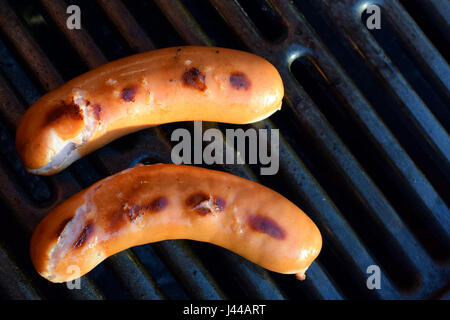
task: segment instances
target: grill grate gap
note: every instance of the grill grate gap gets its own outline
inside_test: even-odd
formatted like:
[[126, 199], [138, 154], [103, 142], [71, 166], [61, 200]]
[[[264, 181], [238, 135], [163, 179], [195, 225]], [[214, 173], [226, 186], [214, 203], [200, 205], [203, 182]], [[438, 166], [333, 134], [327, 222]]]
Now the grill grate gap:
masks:
[[34, 85], [27, 74], [21, 67], [11, 52], [6, 46], [4, 42], [0, 38], [0, 67], [1, 71], [9, 81], [11, 85], [14, 89], [14, 91], [18, 92], [17, 96], [19, 99], [23, 99], [26, 103], [23, 105], [30, 105], [36, 101], [41, 95], [38, 89]]
[[80, 7], [82, 18], [82, 28], [85, 29], [108, 60], [112, 60], [127, 56], [132, 54], [131, 50], [124, 39], [116, 35], [121, 34], [111, 22], [95, 1], [85, 0], [70, 0], [66, 2], [68, 5], [72, 4], [77, 5]]
[[2, 119], [0, 119], [0, 162], [9, 170], [6, 170], [13, 173], [13, 180], [19, 183], [20, 187], [28, 196], [35, 206], [40, 207], [44, 207], [53, 201], [55, 197], [54, 193], [50, 186], [47, 182], [45, 178], [27, 173], [16, 151], [13, 134], [12, 135], [13, 130], [5, 125]]
[[295, 77], [307, 92], [336, 131], [345, 144], [377, 185], [406, 223], [413, 231], [425, 247], [435, 259], [445, 261], [449, 259], [450, 248], [448, 237], [440, 224], [429, 214], [423, 214], [427, 211], [415, 194], [408, 193], [409, 186], [381, 156], [379, 151], [372, 142], [369, 136], [359, 128], [354, 118], [348, 113], [345, 100], [334, 86], [323, 77], [327, 77], [313, 59], [305, 56], [298, 59], [292, 63], [291, 69]]
[[[416, 60], [408, 49], [398, 30], [394, 27], [387, 17], [383, 22], [382, 28], [378, 30], [376, 29], [371, 30], [367, 29], [374, 37], [395, 65], [432, 112], [448, 132], [450, 129], [450, 98], [441, 90], [445, 90], [433, 76], [423, 68], [420, 63]], [[369, 15], [364, 11], [361, 17], [363, 25], [366, 26], [366, 22]], [[381, 14], [386, 17], [388, 15], [383, 15], [383, 8]]]
[[274, 273], [270, 273], [274, 279], [278, 284], [283, 291], [287, 293], [289, 299], [308, 300], [315, 300], [320, 298], [315, 294], [313, 290], [308, 290], [308, 288], [312, 284], [308, 282], [314, 281], [307, 277], [305, 281], [294, 281], [297, 279], [293, 279], [293, 275], [282, 275]]
[[450, 35], [445, 24], [448, 25], [449, 21], [442, 21], [437, 17], [438, 13], [433, 13], [429, 4], [425, 6], [423, 4], [428, 1], [418, 0], [398, 0], [401, 4], [415, 21], [448, 63], [450, 63]]
[[164, 263], [155, 251], [151, 245], [143, 245], [132, 248], [132, 250], [138, 257], [140, 262], [144, 265], [147, 270], [151, 270], [151, 273], [162, 292], [167, 295], [168, 299], [180, 300], [184, 300], [189, 299], [188, 295], [175, 278], [168, 267]]
[[[202, 5], [198, 5], [198, 1], [194, 0], [182, 0], [183, 3], [208, 36], [210, 38], [214, 45], [218, 45], [222, 47], [243, 50], [249, 50], [225, 21], [218, 11], [212, 6], [210, 2], [202, 1]], [[207, 25], [204, 25], [206, 21]]]
[[[101, 291], [105, 298], [109, 300], [117, 300], [132, 299], [132, 293], [127, 290], [118, 280], [118, 276], [113, 272], [111, 265], [110, 259], [108, 258], [89, 272], [89, 277], [98, 287]], [[83, 287], [83, 282], [86, 276], [81, 277], [81, 287]]]
[[264, 38], [271, 42], [276, 43], [283, 41], [287, 36], [287, 27], [283, 23], [281, 18], [278, 14], [269, 3], [265, 0], [252, 0], [254, 1], [237, 0], [237, 1], [258, 29]]
[[217, 282], [221, 289], [222, 289], [229, 299], [249, 299], [244, 290], [246, 288], [241, 288], [240, 285], [239, 279], [230, 275], [229, 265], [223, 260], [224, 256], [221, 251], [227, 250], [207, 243], [191, 241], [190, 244], [192, 248]]
[[141, 27], [145, 30], [156, 47], [162, 48], [163, 47], [167, 47], [183, 45], [183, 41], [159, 8], [153, 1], [148, 1], [138, 0], [136, 1], [127, 1], [126, 3], [127, 7]]

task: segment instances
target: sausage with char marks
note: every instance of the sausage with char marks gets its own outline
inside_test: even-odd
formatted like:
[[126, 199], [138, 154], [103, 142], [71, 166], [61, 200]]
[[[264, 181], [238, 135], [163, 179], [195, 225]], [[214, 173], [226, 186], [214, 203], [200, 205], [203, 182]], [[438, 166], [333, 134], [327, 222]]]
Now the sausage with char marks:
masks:
[[75, 264], [81, 271], [81, 277], [109, 256], [133, 246], [169, 239], [188, 239], [207, 242], [226, 248], [265, 268], [279, 273], [296, 274], [302, 279], [306, 270], [320, 252], [322, 244], [321, 234], [311, 219], [300, 209], [284, 197], [272, 190], [254, 182], [223, 172], [190, 166], [157, 164], [137, 167], [125, 170], [98, 182], [63, 202], [45, 217], [33, 234], [31, 241], [31, 257], [36, 270], [44, 277], [53, 282], [62, 282], [73, 280], [74, 275], [66, 272]]
[[43, 96], [29, 108], [19, 123], [16, 136], [16, 145], [18, 152], [28, 171], [35, 174], [48, 175], [59, 172], [81, 157], [126, 134], [149, 127], [172, 122], [201, 120], [237, 124], [252, 123], [266, 118], [281, 108], [284, 91], [282, 80], [276, 68], [266, 60], [253, 54], [237, 50], [209, 47], [188, 46], [156, 50], [132, 56], [111, 62], [78, 77]]

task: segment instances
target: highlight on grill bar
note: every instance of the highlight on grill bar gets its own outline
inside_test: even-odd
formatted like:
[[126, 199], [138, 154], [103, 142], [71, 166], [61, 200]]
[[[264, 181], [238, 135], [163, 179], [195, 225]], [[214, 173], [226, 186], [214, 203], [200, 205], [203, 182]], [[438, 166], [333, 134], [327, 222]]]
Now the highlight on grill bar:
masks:
[[[318, 0], [256, 0], [252, 1], [138, 0], [72, 0], [0, 0], [0, 210], [3, 214], [0, 232], [0, 297], [4, 299], [390, 299], [448, 299], [450, 290], [450, 197], [450, 142], [448, 133], [450, 121], [449, 8], [446, 1], [434, 0]], [[304, 210], [320, 229], [323, 239], [322, 252], [308, 270], [306, 280], [298, 281], [292, 276], [267, 271], [231, 252], [209, 244], [184, 240], [172, 240], [132, 248], [111, 257], [81, 278], [81, 289], [70, 289], [68, 285], [50, 283], [35, 272], [29, 256], [29, 238], [40, 220], [58, 204], [77, 192], [110, 175], [137, 164], [171, 163], [172, 132], [178, 128], [194, 131], [193, 123], [176, 123], [151, 128], [125, 136], [81, 159], [57, 175], [45, 177], [27, 174], [15, 149], [15, 130], [24, 111], [42, 95], [76, 76], [112, 60], [155, 49], [183, 45], [211, 45], [253, 52], [270, 61], [280, 72], [285, 88], [283, 108], [268, 119], [239, 128], [279, 129], [279, 172], [272, 176], [261, 175], [255, 165], [201, 165], [210, 168], [228, 172], [260, 183], [280, 193]], [[68, 5], [77, 5], [81, 10], [81, 29], [67, 29]], [[374, 11], [366, 11], [372, 5], [380, 10], [380, 30], [368, 27]], [[373, 268], [380, 270], [380, 288], [369, 288]], [[222, 131], [239, 126], [204, 122], [202, 128], [217, 128]]]

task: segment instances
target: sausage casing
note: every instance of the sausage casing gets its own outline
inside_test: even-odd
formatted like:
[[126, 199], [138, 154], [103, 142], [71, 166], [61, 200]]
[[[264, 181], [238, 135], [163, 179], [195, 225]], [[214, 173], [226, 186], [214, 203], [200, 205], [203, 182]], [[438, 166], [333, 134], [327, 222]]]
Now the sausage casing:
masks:
[[60, 171], [81, 157], [95, 150], [121, 136], [148, 127], [171, 122], [199, 120], [240, 124], [256, 122], [269, 116], [281, 107], [284, 90], [281, 78], [275, 67], [266, 60], [253, 54], [236, 50], [213, 47], [186, 46], [161, 49], [135, 55], [112, 62], [84, 74], [68, 82], [43, 96], [30, 107], [20, 121], [16, 136], [16, 146], [27, 170], [35, 174], [50, 175]]
[[[212, 243], [230, 250], [263, 267], [279, 273], [296, 274], [301, 278], [306, 270], [321, 250], [322, 240], [319, 230], [310, 218], [294, 204], [273, 190], [251, 181], [227, 173], [190, 166], [157, 164], [137, 167], [125, 170], [102, 180], [66, 200], [49, 213], [40, 223], [33, 234], [30, 247], [32, 260], [37, 271], [44, 277], [53, 282], [65, 282], [84, 275], [109, 256], [134, 246], [169, 239], [188, 239]], [[80, 270], [79, 274], [73, 274], [74, 266]]]

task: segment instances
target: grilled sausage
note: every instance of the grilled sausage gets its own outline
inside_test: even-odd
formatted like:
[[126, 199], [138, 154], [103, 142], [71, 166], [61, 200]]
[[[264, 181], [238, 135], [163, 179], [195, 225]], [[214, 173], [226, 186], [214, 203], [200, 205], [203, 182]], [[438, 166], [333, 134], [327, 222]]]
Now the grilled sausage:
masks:
[[170, 239], [188, 239], [207, 242], [226, 248], [267, 269], [280, 273], [295, 274], [302, 279], [306, 270], [319, 253], [322, 245], [321, 235], [317, 227], [305, 213], [284, 197], [272, 190], [254, 182], [227, 173], [190, 166], [167, 164], [156, 164], [127, 169], [100, 181], [73, 196], [58, 206], [43, 219], [33, 234], [30, 247], [32, 261], [38, 273], [54, 283], [74, 280], [73, 267], [80, 269], [78, 276], [84, 275], [109, 256], [133, 246]]
[[35, 174], [48, 175], [57, 173], [81, 157], [126, 134], [148, 127], [171, 122], [197, 120], [243, 124], [259, 121], [269, 116], [281, 107], [284, 90], [281, 78], [276, 69], [266, 60], [253, 54], [224, 48], [187, 46], [162, 49], [128, 57], [104, 65], [72, 80], [42, 97], [28, 109], [19, 124], [16, 137], [16, 147], [28, 171]]

